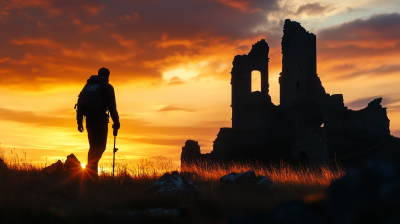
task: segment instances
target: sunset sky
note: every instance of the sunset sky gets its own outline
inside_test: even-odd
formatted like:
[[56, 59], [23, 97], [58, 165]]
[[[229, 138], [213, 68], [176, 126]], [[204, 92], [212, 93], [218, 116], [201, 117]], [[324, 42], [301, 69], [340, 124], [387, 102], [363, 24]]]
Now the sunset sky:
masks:
[[[300, 22], [303, 27], [317, 35], [317, 71], [327, 93], [334, 94], [343, 93], [346, 106], [355, 110], [363, 108], [374, 98], [383, 97], [383, 106], [388, 108], [391, 134], [400, 137], [400, 0], [361, 0], [355, 1], [333, 0], [311, 1], [276, 0], [30, 0], [0, 0], [0, 145], [8, 154], [12, 148], [18, 153], [26, 152], [28, 160], [53, 162], [74, 153], [82, 163], [86, 163], [88, 147], [87, 134], [77, 132], [74, 107], [79, 93], [89, 77], [96, 74], [100, 67], [110, 68], [110, 82], [115, 89], [121, 126], [117, 140], [118, 154], [130, 160], [163, 156], [178, 162], [182, 148], [187, 139], [197, 140], [201, 146], [202, 153], [210, 152], [220, 127], [231, 127], [230, 93], [230, 72], [234, 55], [247, 54], [255, 42], [265, 38], [270, 47], [270, 93], [274, 104], [279, 105], [279, 90], [278, 79], [281, 68], [281, 41], [284, 20], [288, 18]], [[112, 158], [113, 137], [110, 130], [107, 149], [101, 161], [105, 162]]]

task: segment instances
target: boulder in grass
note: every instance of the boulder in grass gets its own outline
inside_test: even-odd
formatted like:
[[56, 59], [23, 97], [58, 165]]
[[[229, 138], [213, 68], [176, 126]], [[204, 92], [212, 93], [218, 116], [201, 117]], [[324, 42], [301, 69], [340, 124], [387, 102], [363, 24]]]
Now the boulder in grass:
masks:
[[274, 184], [272, 180], [271, 181], [268, 177], [261, 175], [260, 175], [256, 177], [256, 185], [261, 186], [267, 186], [271, 189], [276, 189], [276, 185]]
[[67, 160], [65, 161], [64, 166], [65, 171], [75, 172], [83, 170], [81, 164], [74, 154], [71, 154], [67, 156]]
[[233, 172], [220, 178], [220, 184], [221, 186], [234, 185], [236, 184], [241, 185], [245, 184], [249, 185], [262, 186], [266, 186], [270, 188], [271, 189], [276, 189], [276, 187], [274, 183], [267, 177], [262, 175], [256, 176], [254, 170], [249, 170], [249, 171], [242, 173], [237, 173]]
[[182, 195], [186, 196], [191, 195], [198, 195], [199, 193], [197, 186], [196, 186], [191, 182], [186, 180], [182, 177], [180, 177], [178, 171], [174, 171], [170, 174], [166, 173], [157, 180], [155, 184], [148, 189], [148, 192], [154, 195]]
[[4, 161], [0, 158], [0, 170], [4, 170], [8, 168]]
[[43, 172], [52, 173], [56, 172], [60, 172], [64, 171], [64, 163], [60, 160], [59, 160], [55, 163], [54, 163], [51, 165], [42, 169]]

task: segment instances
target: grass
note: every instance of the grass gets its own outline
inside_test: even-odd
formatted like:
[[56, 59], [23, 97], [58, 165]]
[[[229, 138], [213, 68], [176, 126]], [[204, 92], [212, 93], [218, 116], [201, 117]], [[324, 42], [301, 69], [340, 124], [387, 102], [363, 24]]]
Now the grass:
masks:
[[[30, 223], [34, 222], [51, 223], [197, 223], [223, 223], [230, 217], [240, 215], [248, 215], [269, 211], [279, 204], [311, 195], [323, 193], [332, 181], [341, 177], [345, 172], [338, 167], [327, 166], [319, 167], [304, 167], [298, 168], [285, 165], [275, 166], [266, 166], [258, 163], [238, 162], [216, 163], [204, 162], [181, 169], [174, 166], [171, 162], [160, 157], [157, 161], [144, 159], [135, 164], [129, 163], [123, 160], [119, 160], [116, 167], [117, 174], [114, 179], [109, 172], [110, 164], [102, 164], [100, 179], [96, 181], [90, 181], [79, 173], [71, 177], [67, 177], [62, 174], [46, 174], [40, 171], [44, 166], [39, 164], [34, 165], [15, 155], [9, 158], [4, 158], [4, 153], [0, 152], [0, 158], [4, 159], [10, 169], [0, 171], [0, 223]], [[200, 196], [179, 197], [150, 195], [146, 191], [157, 179], [163, 172], [170, 172], [177, 169], [188, 180], [199, 186]], [[220, 188], [219, 178], [231, 172], [242, 172], [255, 169], [256, 174], [268, 176], [278, 187], [278, 191], [248, 187]], [[140, 210], [144, 211], [155, 208], [180, 209], [182, 216], [177, 217], [168, 215], [156, 216], [144, 213], [133, 217], [128, 216], [127, 212]]]

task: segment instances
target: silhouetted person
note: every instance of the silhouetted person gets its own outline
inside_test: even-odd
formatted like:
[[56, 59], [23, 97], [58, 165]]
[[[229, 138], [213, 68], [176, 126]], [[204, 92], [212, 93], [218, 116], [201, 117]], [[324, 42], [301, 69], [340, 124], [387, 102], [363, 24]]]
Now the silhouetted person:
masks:
[[98, 163], [102, 156], [106, 148], [108, 130], [109, 116], [110, 114], [114, 123], [112, 127], [116, 130], [120, 128], [119, 116], [116, 107], [116, 103], [114, 89], [112, 85], [108, 83], [110, 72], [108, 69], [103, 67], [98, 70], [98, 75], [91, 76], [88, 80], [87, 83], [81, 92], [78, 100], [77, 119], [78, 129], [80, 132], [84, 132], [83, 123], [83, 117], [86, 116], [86, 126], [90, 148], [88, 154], [88, 161], [86, 167], [86, 172], [93, 177], [98, 177]]

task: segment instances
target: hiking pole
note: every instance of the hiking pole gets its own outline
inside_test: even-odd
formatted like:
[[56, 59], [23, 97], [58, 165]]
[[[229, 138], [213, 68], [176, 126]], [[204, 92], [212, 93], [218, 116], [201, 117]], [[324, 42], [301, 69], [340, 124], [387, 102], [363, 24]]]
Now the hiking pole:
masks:
[[113, 156], [113, 177], [114, 179], [114, 175], [115, 159], [115, 154], [118, 150], [118, 148], [115, 148], [116, 141], [116, 137], [118, 133], [118, 129], [114, 129], [113, 132], [114, 137], [114, 141]]

